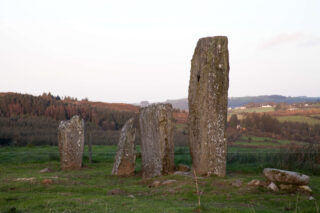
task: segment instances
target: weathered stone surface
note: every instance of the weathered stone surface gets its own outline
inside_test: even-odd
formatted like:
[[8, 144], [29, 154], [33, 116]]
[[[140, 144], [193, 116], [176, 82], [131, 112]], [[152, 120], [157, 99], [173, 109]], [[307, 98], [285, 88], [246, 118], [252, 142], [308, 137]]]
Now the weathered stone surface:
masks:
[[50, 185], [48, 184], [53, 184], [53, 180], [51, 179], [45, 179], [41, 181], [41, 184]]
[[50, 172], [50, 169], [49, 168], [45, 168], [41, 170], [40, 169], [39, 173], [45, 173]]
[[134, 174], [135, 168], [136, 155], [135, 150], [135, 142], [134, 144], [136, 130], [133, 126], [134, 120], [134, 118], [130, 118], [125, 124], [122, 129], [120, 134], [120, 138], [118, 144], [118, 148], [113, 167], [112, 172], [113, 175], [126, 176]]
[[312, 193], [312, 190], [309, 186], [305, 185], [299, 185], [298, 188], [298, 190], [304, 192], [308, 193]]
[[267, 185], [268, 184], [264, 181], [254, 179], [252, 180], [246, 185], [251, 186], [257, 186], [255, 187], [259, 186], [266, 187]]
[[287, 184], [302, 185], [308, 185], [310, 178], [309, 176], [299, 173], [295, 172], [277, 169], [269, 168], [265, 168], [263, 172], [264, 176], [270, 181], [274, 182]]
[[71, 169], [78, 169], [82, 167], [82, 162], [84, 146], [84, 131], [85, 125], [83, 120], [78, 116], [73, 116], [70, 121], [61, 121], [58, 130], [58, 141], [60, 156], [60, 161], [62, 170]]
[[282, 190], [283, 190], [287, 191], [292, 192], [297, 190], [297, 186], [296, 185], [288, 184], [279, 184], [279, 188]]
[[173, 172], [174, 168], [174, 148], [172, 128], [173, 128], [172, 121], [172, 108], [171, 104], [154, 104], [144, 108], [140, 109], [140, 115], [139, 119], [140, 127], [141, 147], [142, 161], [142, 174], [143, 178], [149, 178], [166, 174]]
[[227, 118], [227, 108], [229, 80], [229, 68], [228, 39], [224, 36], [217, 36], [215, 37], [201, 38], [198, 42], [191, 63], [191, 72], [189, 86], [189, 95], [188, 97], [189, 111], [188, 121], [189, 125], [189, 143], [193, 166], [197, 175], [209, 175], [214, 174], [218, 176], [225, 176], [226, 172], [226, 165], [227, 143], [225, 137], [225, 133]]
[[315, 200], [316, 199], [312, 196], [311, 196], [307, 199], [311, 201]]
[[31, 178], [16, 178], [15, 181], [28, 182], [32, 182], [36, 179], [33, 177], [29, 177]]
[[277, 185], [275, 183], [271, 182], [267, 187], [269, 189], [276, 192], [280, 190], [279, 189]]

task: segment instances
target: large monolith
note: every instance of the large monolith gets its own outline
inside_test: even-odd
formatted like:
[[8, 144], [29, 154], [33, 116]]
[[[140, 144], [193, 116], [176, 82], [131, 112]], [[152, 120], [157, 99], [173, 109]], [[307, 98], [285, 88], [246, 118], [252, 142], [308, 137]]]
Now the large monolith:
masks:
[[193, 167], [197, 175], [209, 175], [213, 174], [219, 176], [225, 176], [226, 172], [226, 166], [227, 144], [225, 133], [227, 118], [228, 88], [229, 86], [229, 68], [228, 39], [224, 36], [218, 36], [214, 37], [208, 37], [199, 39], [191, 62], [191, 72], [189, 86], [189, 94], [188, 98], [189, 110], [188, 122], [189, 126], [189, 144]]
[[113, 167], [112, 172], [113, 175], [124, 176], [128, 176], [134, 174], [135, 168], [136, 155], [135, 148], [135, 142], [134, 144], [135, 138], [136, 130], [133, 126], [134, 122], [134, 118], [130, 118], [125, 124], [121, 130], [118, 145], [118, 147]]
[[68, 121], [61, 121], [58, 128], [58, 141], [60, 156], [60, 161], [62, 170], [71, 169], [79, 169], [82, 167], [82, 163], [84, 146], [84, 138], [85, 124], [83, 120], [78, 116], [74, 116]]
[[164, 175], [173, 172], [174, 168], [174, 150], [173, 135], [172, 128], [173, 130], [172, 117], [172, 104], [154, 104], [147, 107], [140, 109], [140, 115], [139, 119], [140, 127], [141, 147], [142, 163], [142, 174], [143, 178], [149, 178]]

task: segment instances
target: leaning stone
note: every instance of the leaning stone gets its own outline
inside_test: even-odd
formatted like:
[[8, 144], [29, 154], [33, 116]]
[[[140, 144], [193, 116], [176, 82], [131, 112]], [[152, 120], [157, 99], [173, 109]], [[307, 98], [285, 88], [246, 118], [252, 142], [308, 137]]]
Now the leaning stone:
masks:
[[176, 168], [177, 171], [188, 172], [190, 171], [190, 167], [186, 165], [182, 164], [178, 164], [178, 166]]
[[70, 121], [61, 121], [58, 130], [58, 141], [60, 156], [60, 161], [62, 170], [71, 169], [79, 169], [82, 167], [82, 163], [84, 146], [84, 131], [85, 125], [83, 120], [78, 116], [73, 116]]
[[227, 119], [228, 90], [229, 84], [229, 66], [228, 39], [224, 36], [216, 36], [199, 39], [191, 62], [191, 73], [190, 77], [188, 101], [189, 107], [188, 125], [189, 129], [189, 144], [192, 161], [192, 166], [195, 170], [197, 176], [205, 176], [213, 174], [222, 177], [226, 175], [227, 142], [225, 134]]
[[136, 155], [135, 150], [135, 135], [136, 131], [133, 127], [134, 118], [130, 118], [125, 124], [122, 129], [120, 134], [120, 138], [118, 144], [118, 148], [113, 167], [112, 172], [113, 175], [124, 176], [126, 176], [134, 174], [135, 168]]
[[142, 174], [143, 178], [150, 178], [163, 175], [168, 174], [174, 171], [174, 151], [173, 134], [172, 130], [173, 126], [172, 121], [172, 104], [154, 104], [140, 110], [139, 122], [140, 124], [141, 150], [142, 158]]
[[280, 190], [279, 189], [275, 183], [271, 182], [267, 187], [269, 189], [276, 192]]
[[290, 184], [299, 185], [308, 185], [310, 178], [309, 176], [299, 173], [295, 172], [277, 169], [269, 168], [265, 168], [263, 172], [264, 176], [270, 181], [280, 183]]
[[178, 182], [175, 180], [167, 180], [163, 182], [162, 181], [161, 185], [168, 185]]

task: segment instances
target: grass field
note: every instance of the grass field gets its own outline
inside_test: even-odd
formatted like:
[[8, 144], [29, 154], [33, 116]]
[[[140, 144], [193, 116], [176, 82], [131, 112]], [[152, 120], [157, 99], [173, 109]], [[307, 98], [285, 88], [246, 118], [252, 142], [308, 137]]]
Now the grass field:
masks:
[[257, 113], [270, 112], [274, 111], [274, 107], [267, 108], [257, 107], [251, 107], [253, 108], [239, 109], [234, 109], [228, 110], [228, 114], [233, 115], [231, 114], [247, 113], [251, 113], [255, 112]]
[[[84, 168], [76, 171], [61, 171], [59, 167], [59, 157], [57, 147], [51, 146], [41, 147], [0, 147], [0, 212], [117, 212], [199, 212], [196, 189], [193, 177], [189, 176], [170, 175], [146, 180], [141, 179], [141, 159], [137, 159], [136, 175], [129, 177], [116, 177], [111, 175], [116, 146], [93, 146], [93, 163], [89, 165], [86, 151], [84, 159]], [[303, 165], [296, 169], [312, 176], [310, 185], [313, 190], [313, 196], [316, 200], [311, 202], [308, 195], [279, 192], [270, 192], [263, 188], [251, 188], [246, 185], [251, 179], [263, 179], [261, 173], [264, 167], [269, 166], [276, 162], [281, 162], [281, 158], [276, 158], [280, 152], [278, 148], [268, 149], [230, 146], [228, 155], [227, 174], [226, 178], [210, 177], [205, 177], [198, 180], [201, 193], [201, 212], [317, 212], [317, 206], [320, 206], [320, 175], [315, 175]], [[191, 161], [187, 147], [176, 147], [175, 154], [175, 164], [182, 163], [190, 165]], [[149, 189], [148, 185], [154, 180], [166, 180], [173, 179], [178, 181], [171, 185], [167, 185]], [[241, 180], [244, 184], [238, 188], [231, 185], [234, 180]], [[259, 142], [266, 142], [267, 138], [252, 137], [252, 141]], [[52, 172], [40, 174], [40, 170], [49, 167]], [[53, 184], [41, 184], [44, 179], [51, 179]], [[17, 181], [17, 178], [34, 178], [29, 181]], [[112, 195], [109, 191], [118, 189], [118, 194]], [[288, 144], [287, 140], [279, 143]]]
[[294, 122], [307, 123], [311, 125], [320, 124], [320, 119], [316, 116], [320, 116], [319, 115], [309, 116], [296, 115], [294, 116], [281, 116], [275, 117], [281, 122], [286, 122], [284, 121]]
[[245, 145], [250, 148], [255, 148], [259, 147], [263, 148], [262, 150], [268, 149], [272, 149], [274, 150], [278, 148], [282, 148], [287, 146], [290, 145], [300, 145], [302, 146], [308, 144], [304, 142], [293, 141], [287, 140], [278, 140], [270, 138], [265, 137], [245, 136], [241, 136], [237, 141], [232, 144], [233, 145]]

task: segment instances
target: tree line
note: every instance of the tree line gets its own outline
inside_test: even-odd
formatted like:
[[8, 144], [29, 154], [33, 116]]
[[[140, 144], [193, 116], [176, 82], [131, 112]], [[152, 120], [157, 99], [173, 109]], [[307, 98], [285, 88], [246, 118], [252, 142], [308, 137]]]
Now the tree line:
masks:
[[123, 111], [119, 111], [100, 106], [95, 106], [86, 100], [80, 102], [73, 98], [67, 97], [62, 100], [59, 96], [55, 96], [45, 93], [40, 96], [35, 96], [23, 94], [10, 93], [0, 97], [0, 117], [28, 116], [33, 117], [47, 117], [58, 121], [63, 120], [68, 120], [75, 115], [80, 115], [84, 120], [95, 124], [105, 130], [119, 130], [129, 118], [137, 116], [135, 112]]

